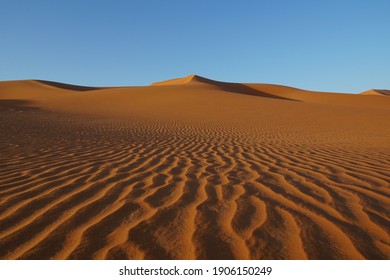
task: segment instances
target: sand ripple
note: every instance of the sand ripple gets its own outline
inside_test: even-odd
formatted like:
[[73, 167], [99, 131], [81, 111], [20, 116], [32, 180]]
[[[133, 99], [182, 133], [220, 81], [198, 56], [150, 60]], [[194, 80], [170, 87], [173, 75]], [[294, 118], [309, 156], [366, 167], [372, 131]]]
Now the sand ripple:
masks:
[[325, 140], [323, 136], [309, 140], [297, 133], [272, 127], [257, 127], [242, 123], [139, 120], [120, 121], [85, 117], [65, 117], [59, 114], [31, 112], [2, 112], [0, 122], [0, 258], [5, 259], [365, 259], [390, 259], [390, 152], [387, 148], [343, 144]]

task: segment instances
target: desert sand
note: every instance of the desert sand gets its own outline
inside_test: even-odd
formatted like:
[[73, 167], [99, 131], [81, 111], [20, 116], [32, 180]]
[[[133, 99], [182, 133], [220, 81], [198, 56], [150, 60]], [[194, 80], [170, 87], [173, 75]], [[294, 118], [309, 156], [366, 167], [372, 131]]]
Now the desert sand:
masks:
[[387, 90], [371, 90], [362, 94], [348, 94], [308, 91], [279, 85], [226, 83], [191, 75], [187, 77], [155, 83], [150, 86], [101, 88], [76, 86], [39, 80], [5, 81], [0, 83], [0, 259], [390, 259], [390, 98]]

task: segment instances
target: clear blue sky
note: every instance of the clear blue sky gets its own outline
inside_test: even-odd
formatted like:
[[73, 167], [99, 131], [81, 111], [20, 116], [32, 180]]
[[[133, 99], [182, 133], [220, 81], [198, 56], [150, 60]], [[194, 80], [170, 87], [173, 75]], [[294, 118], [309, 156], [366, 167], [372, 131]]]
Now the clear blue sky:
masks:
[[85, 85], [146, 85], [152, 82], [195, 73], [213, 79], [236, 82], [251, 82], [283, 84], [308, 89], [328, 91], [357, 92], [373, 88], [390, 88], [390, 1], [386, 0], [234, 0], [137, 0], [131, 1], [45, 0], [0, 0], [0, 80], [27, 79], [43, 79]]

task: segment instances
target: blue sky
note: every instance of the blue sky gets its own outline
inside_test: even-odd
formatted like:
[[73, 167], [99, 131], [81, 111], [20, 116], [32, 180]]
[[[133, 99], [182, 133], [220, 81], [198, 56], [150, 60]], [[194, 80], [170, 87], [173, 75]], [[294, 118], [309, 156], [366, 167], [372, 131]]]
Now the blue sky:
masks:
[[321, 91], [359, 92], [372, 88], [390, 88], [390, 0], [341, 0], [335, 1], [283, 0], [181, 0], [87, 1], [0, 0], [0, 80], [27, 79], [43, 79], [83, 85], [146, 85], [155, 81], [188, 75], [193, 73], [217, 80], [236, 82], [274, 83]]

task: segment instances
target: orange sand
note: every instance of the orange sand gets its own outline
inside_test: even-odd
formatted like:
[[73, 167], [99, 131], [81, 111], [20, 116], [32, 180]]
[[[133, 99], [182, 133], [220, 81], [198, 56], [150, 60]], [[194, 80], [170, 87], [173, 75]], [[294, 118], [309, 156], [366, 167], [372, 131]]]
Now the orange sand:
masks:
[[192, 75], [187, 77], [158, 83], [145, 87], [96, 88], [75, 86], [43, 81], [12, 81], [0, 83], [0, 259], [390, 259], [390, 99], [384, 90], [373, 90], [360, 95], [314, 92], [276, 85], [223, 83]]

